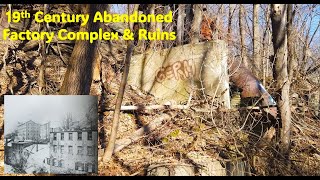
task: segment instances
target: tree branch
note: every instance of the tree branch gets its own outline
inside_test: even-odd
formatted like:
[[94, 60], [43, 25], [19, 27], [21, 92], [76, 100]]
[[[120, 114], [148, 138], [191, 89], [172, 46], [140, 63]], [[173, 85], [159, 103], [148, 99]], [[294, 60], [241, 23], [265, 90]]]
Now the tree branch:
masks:
[[114, 153], [115, 153], [122, 150], [122, 149], [126, 147], [132, 143], [137, 141], [143, 137], [144, 137], [144, 135], [151, 132], [160, 126], [162, 123], [163, 122], [172, 118], [174, 118], [175, 115], [171, 116], [167, 114], [165, 114], [151, 122], [147, 125], [142, 127], [136, 131], [132, 134], [129, 135], [124, 138], [117, 141], [116, 141], [114, 149]]
[[109, 140], [109, 142], [104, 154], [103, 158], [103, 162], [108, 162], [111, 158], [114, 150], [116, 137], [119, 124], [120, 111], [121, 105], [123, 99], [125, 88], [127, 82], [128, 72], [129, 74], [130, 61], [134, 47], [134, 45], [131, 41], [127, 48], [126, 58], [125, 61], [124, 70], [122, 78], [120, 85], [118, 96], [116, 101], [116, 105], [114, 114], [113, 118], [111, 134]]

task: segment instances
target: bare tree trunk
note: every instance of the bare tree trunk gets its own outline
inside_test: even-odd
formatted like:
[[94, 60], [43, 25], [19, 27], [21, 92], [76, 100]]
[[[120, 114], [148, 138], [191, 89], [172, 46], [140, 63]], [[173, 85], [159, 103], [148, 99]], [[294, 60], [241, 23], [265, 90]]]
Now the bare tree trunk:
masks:
[[185, 24], [184, 28], [186, 33], [184, 35], [184, 39], [185, 43], [190, 43], [191, 41], [191, 35], [188, 33], [191, 33], [191, 26], [193, 17], [192, 4], [186, 4], [185, 7], [185, 20], [184, 24]]
[[[149, 31], [150, 32], [155, 32], [156, 30], [156, 22], [150, 22]], [[156, 40], [151, 40], [149, 41], [149, 45], [147, 49], [148, 50], [153, 49], [156, 43]], [[155, 6], [156, 6], [155, 4], [151, 4], [150, 7], [149, 15], [150, 14], [155, 14]]]
[[259, 24], [259, 11], [260, 5], [258, 4], [254, 4], [253, 7], [253, 66], [254, 64], [253, 72], [255, 76], [259, 79], [261, 78], [261, 60], [262, 62], [261, 54], [260, 49], [261, 51], [261, 40]]
[[[139, 14], [139, 9], [138, 11], [139, 7], [139, 4], [134, 4], [133, 12], [132, 13], [136, 12], [136, 10]], [[130, 29], [133, 30], [134, 22], [130, 22]]]
[[1, 14], [0, 23], [0, 27], [1, 29], [6, 27], [9, 23], [8, 22], [8, 16], [6, 15], [7, 11], [7, 9], [10, 10], [5, 6], [4, 5], [1, 9]]
[[191, 43], [198, 43], [200, 40], [200, 29], [202, 18], [202, 6], [199, 4], [194, 4], [193, 6], [194, 16], [191, 28]]
[[[312, 42], [308, 39], [310, 39], [311, 27], [311, 22], [313, 21], [308, 22], [310, 23], [306, 30], [305, 30], [306, 32], [304, 33], [306, 33], [304, 41], [303, 52], [303, 57], [302, 61], [299, 65], [300, 70], [304, 71], [305, 66], [306, 68], [308, 57], [309, 59], [310, 46], [309, 48], [310, 43], [308, 42]], [[307, 21], [306, 21], [302, 23], [304, 23], [304, 26], [306, 22], [307, 24]]]
[[267, 79], [269, 76], [269, 60], [271, 43], [271, 39], [272, 37], [271, 32], [270, 11], [270, 6], [268, 3], [266, 12], [265, 16], [265, 20], [266, 22], [265, 31], [263, 37], [263, 46], [261, 51], [262, 51], [262, 62], [263, 80], [263, 85], [266, 86]]
[[293, 6], [292, 4], [288, 4], [287, 20], [288, 22], [287, 26], [288, 40], [288, 56], [289, 70], [288, 68], [289, 78], [290, 82], [292, 82], [293, 77], [293, 73], [297, 65], [297, 62], [294, 51], [294, 45], [296, 41], [295, 41], [293, 33], [293, 27], [292, 27], [294, 15], [293, 12]]
[[244, 28], [245, 28], [243, 20], [243, 18], [245, 15], [244, 11], [244, 7], [243, 4], [240, 4], [239, 11], [239, 23], [240, 37], [241, 53], [242, 62], [246, 67], [250, 68], [248, 63], [246, 50], [245, 39], [245, 33]]
[[[97, 48], [97, 41], [91, 42], [84, 40], [80, 40], [75, 42], [76, 43], [72, 53], [64, 79], [62, 86], [60, 90], [60, 94], [79, 94], [77, 95], [89, 94], [92, 81], [92, 69], [94, 58], [97, 57], [96, 53], [98, 53]], [[93, 4], [88, 4], [83, 7], [83, 14], [89, 14], [90, 18], [88, 22], [85, 26], [80, 27], [80, 31], [85, 31], [89, 32], [98, 31], [101, 23], [93, 23], [93, 19], [94, 15], [98, 10], [103, 13], [105, 5]]]
[[229, 47], [231, 44], [231, 40], [233, 39], [232, 36], [232, 21], [235, 8], [235, 4], [229, 4], [229, 8], [228, 23], [228, 28], [227, 43]]
[[[47, 54], [46, 50], [47, 48], [46, 39], [45, 37], [41, 43], [41, 55], [42, 59], [41, 60], [41, 64], [39, 70], [38, 82], [39, 88], [39, 93], [42, 94], [45, 92], [46, 83], [45, 76], [45, 70], [46, 68], [45, 63], [47, 58]], [[44, 4], [44, 15], [48, 14], [49, 12], [49, 4]], [[41, 26], [43, 27], [45, 32], [47, 32], [49, 31], [47, 23], [43, 22]]]
[[221, 4], [219, 8], [218, 13], [216, 16], [216, 31], [213, 35], [213, 39], [222, 39], [224, 37], [223, 34], [223, 25], [222, 16], [224, 16], [224, 4]]
[[[163, 26], [163, 30], [167, 32], [172, 32], [174, 27], [173, 26], [174, 23], [169, 23]], [[165, 48], [169, 48], [173, 45], [172, 42], [173, 41], [166, 40], [164, 41], [163, 42], [163, 47]], [[163, 10], [163, 14], [167, 14], [170, 10], [173, 11], [169, 5], [165, 6], [164, 6]]]
[[[161, 6], [157, 6], [159, 7], [156, 7], [155, 13], [158, 15], [159, 14], [164, 14], [164, 8]], [[156, 22], [156, 29], [160, 31], [161, 32], [163, 32], [163, 23], [161, 22]], [[156, 47], [158, 47], [160, 49], [164, 48], [163, 47], [163, 41], [156, 41]]]
[[178, 45], [182, 45], [183, 43], [184, 32], [185, 28], [184, 30], [184, 25], [185, 9], [185, 5], [183, 4], [179, 4], [178, 10], [177, 25], [177, 35], [176, 44]]
[[117, 97], [115, 109], [113, 117], [112, 127], [111, 134], [109, 140], [108, 145], [105, 151], [103, 158], [103, 162], [107, 162], [112, 159], [111, 158], [114, 150], [117, 132], [119, 124], [120, 111], [123, 98], [126, 84], [127, 84], [128, 72], [129, 74], [130, 61], [134, 47], [133, 43], [130, 43], [127, 48], [124, 71], [122, 77], [118, 95]]
[[[94, 60], [93, 65], [93, 73], [92, 78], [94, 82], [98, 82], [101, 81], [101, 74], [102, 76], [101, 72], [102, 68], [101, 70], [102, 56], [101, 54], [98, 50], [95, 54], [95, 55], [93, 59]], [[111, 5], [107, 3], [105, 11], [110, 12]]]
[[290, 83], [288, 75], [288, 60], [287, 53], [288, 55], [287, 42], [287, 33], [286, 29], [287, 17], [287, 5], [281, 4], [273, 4], [271, 8], [271, 12], [273, 44], [275, 55], [275, 63], [274, 71], [276, 82], [276, 88], [278, 92], [277, 95], [278, 109], [279, 109], [282, 126], [280, 136], [281, 134], [281, 140], [282, 144], [281, 149], [283, 154], [288, 158], [290, 147], [290, 137], [291, 117], [289, 93], [290, 89]]

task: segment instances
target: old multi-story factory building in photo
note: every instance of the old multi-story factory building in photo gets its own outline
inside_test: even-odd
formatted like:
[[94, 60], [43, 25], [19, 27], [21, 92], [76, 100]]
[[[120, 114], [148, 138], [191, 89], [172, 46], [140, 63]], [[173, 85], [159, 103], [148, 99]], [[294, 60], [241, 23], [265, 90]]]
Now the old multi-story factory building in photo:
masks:
[[47, 142], [49, 141], [50, 131], [50, 122], [40, 125], [40, 141], [43, 142]]
[[88, 129], [84, 128], [85, 129], [72, 130], [58, 131], [54, 131], [50, 133], [50, 158], [47, 159], [47, 163], [50, 164], [50, 173], [62, 173], [73, 174], [92, 173], [97, 172], [97, 130]]
[[28, 121], [19, 125], [18, 126], [18, 135], [21, 140], [25, 140], [38, 141], [40, 138], [40, 125], [31, 120]]
[[[4, 159], [5, 173], [26, 173], [31, 174], [41, 173], [64, 174], [77, 174], [98, 173], [98, 129], [97, 96], [67, 96], [5, 96], [5, 155]], [[30, 103], [19, 108], [20, 101]], [[17, 113], [17, 108], [21, 111]]]

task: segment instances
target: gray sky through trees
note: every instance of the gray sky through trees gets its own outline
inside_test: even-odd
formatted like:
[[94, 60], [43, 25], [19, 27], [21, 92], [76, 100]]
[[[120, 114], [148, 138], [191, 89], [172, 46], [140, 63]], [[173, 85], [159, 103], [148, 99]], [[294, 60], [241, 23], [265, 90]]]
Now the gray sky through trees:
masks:
[[97, 96], [77, 95], [50, 95], [46, 96], [26, 95], [6, 95], [4, 99], [4, 113], [5, 133], [7, 134], [13, 132], [17, 128], [18, 122], [23, 123], [27, 121], [32, 120], [37, 123], [42, 124], [49, 122], [51, 127], [59, 127], [65, 118], [68, 113], [71, 113], [74, 121], [83, 120], [90, 104], [97, 101]]

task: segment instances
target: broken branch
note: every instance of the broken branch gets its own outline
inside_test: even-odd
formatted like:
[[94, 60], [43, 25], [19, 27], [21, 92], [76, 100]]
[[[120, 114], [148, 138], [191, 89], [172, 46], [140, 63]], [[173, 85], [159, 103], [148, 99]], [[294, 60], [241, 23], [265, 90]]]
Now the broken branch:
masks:
[[[134, 111], [153, 110], [165, 110], [169, 109], [171, 110], [176, 109], [180, 110], [189, 109], [189, 108], [195, 111], [200, 112], [211, 112], [208, 110], [198, 108], [194, 108], [187, 104], [188, 105], [142, 105], [140, 104], [138, 105], [121, 106], [121, 111]], [[215, 107], [217, 108], [213, 108], [214, 111], [227, 112], [237, 111], [250, 110], [261, 110], [265, 108], [277, 107], [275, 105], [271, 105], [269, 106], [252, 106], [236, 108], [231, 109], [221, 108]], [[104, 110], [109, 111], [113, 111], [116, 109], [112, 108], [107, 108]]]
[[145, 134], [147, 134], [151, 132], [157, 128], [165, 121], [170, 119], [174, 117], [176, 115], [169, 116], [171, 115], [166, 114], [162, 116], [149, 123], [148, 125], [142, 127], [133, 133], [124, 138], [117, 141], [116, 141], [115, 145], [114, 152], [115, 153], [122, 150], [122, 149], [126, 147], [132, 143], [137, 141], [142, 138]]
[[112, 159], [111, 158], [114, 150], [116, 137], [119, 124], [119, 120], [121, 104], [123, 99], [125, 88], [125, 87], [127, 83], [128, 73], [129, 73], [130, 61], [134, 47], [134, 45], [135, 44], [131, 43], [128, 45], [127, 52], [125, 62], [124, 72], [122, 78], [120, 85], [118, 96], [116, 101], [116, 105], [114, 114], [113, 118], [111, 134], [109, 140], [108, 145], [105, 151], [103, 158], [103, 162], [107, 162]]

